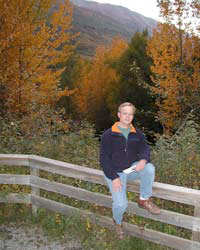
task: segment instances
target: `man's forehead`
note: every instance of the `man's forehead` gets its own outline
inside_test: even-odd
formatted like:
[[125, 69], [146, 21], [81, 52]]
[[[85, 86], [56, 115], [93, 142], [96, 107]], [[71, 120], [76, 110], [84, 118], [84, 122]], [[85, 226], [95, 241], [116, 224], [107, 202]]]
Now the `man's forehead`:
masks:
[[129, 106], [125, 106], [120, 108], [122, 109], [120, 110], [126, 110], [124, 109], [129, 110], [133, 110], [133, 107]]

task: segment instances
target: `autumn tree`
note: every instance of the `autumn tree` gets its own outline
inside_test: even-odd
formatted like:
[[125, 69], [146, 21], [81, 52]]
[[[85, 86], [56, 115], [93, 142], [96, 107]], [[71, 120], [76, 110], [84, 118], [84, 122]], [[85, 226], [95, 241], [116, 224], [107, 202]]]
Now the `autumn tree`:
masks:
[[200, 30], [199, 22], [200, 12], [200, 5], [199, 0], [157, 0], [158, 7], [160, 8], [160, 15], [164, 20], [167, 24], [174, 24], [178, 29], [179, 36], [181, 33], [186, 32], [189, 34], [195, 34], [193, 33], [199, 34]]
[[115, 92], [118, 91], [118, 76], [115, 69], [112, 67], [112, 63], [119, 58], [124, 51], [127, 46], [126, 42], [120, 38], [114, 38], [110, 47], [99, 46], [96, 50], [96, 53], [92, 61], [84, 63], [84, 66], [82, 72], [82, 77], [81, 81], [77, 85], [78, 91], [75, 98], [77, 107], [79, 112], [80, 112], [91, 121], [96, 124], [97, 131], [103, 129], [108, 123], [112, 121], [110, 114], [113, 109], [113, 100], [115, 97]]
[[153, 65], [151, 68], [154, 73], [152, 79], [155, 85], [152, 89], [157, 96], [157, 104], [159, 108], [158, 118], [167, 132], [178, 127], [190, 111], [199, 109], [200, 105], [198, 96], [200, 92], [199, 83], [199, 70], [200, 42], [198, 34], [198, 28], [192, 20], [199, 17], [200, 11], [199, 13], [200, 7], [197, 1], [184, 1], [180, 0], [168, 1], [163, 0], [158, 2], [158, 6], [160, 7], [160, 12], [166, 23], [160, 23], [157, 29], [154, 31], [153, 36], [148, 45], [148, 54], [153, 58]]
[[68, 59], [73, 48], [70, 44], [72, 37], [70, 30], [71, 30], [72, 9], [69, 0], [61, 1], [51, 0], [10, 0], [6, 1], [0, 0], [0, 77], [1, 97], [3, 105], [7, 112], [14, 112], [25, 113], [33, 106], [39, 104], [48, 104], [53, 105], [61, 95], [68, 95], [71, 93], [66, 89], [61, 91], [58, 87], [58, 83], [63, 69], [56, 69], [55, 65]]

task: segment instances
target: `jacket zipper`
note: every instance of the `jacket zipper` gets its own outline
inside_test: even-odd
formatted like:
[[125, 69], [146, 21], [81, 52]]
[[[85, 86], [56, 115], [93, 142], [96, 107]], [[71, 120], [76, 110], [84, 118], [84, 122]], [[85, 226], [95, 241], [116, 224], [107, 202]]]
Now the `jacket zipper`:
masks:
[[121, 134], [119, 135], [122, 137], [123, 137], [126, 143], [125, 144], [124, 152], [127, 154], [128, 146], [128, 139], [127, 139]]
[[124, 151], [127, 153], [128, 145], [128, 139], [125, 138], [126, 142]]

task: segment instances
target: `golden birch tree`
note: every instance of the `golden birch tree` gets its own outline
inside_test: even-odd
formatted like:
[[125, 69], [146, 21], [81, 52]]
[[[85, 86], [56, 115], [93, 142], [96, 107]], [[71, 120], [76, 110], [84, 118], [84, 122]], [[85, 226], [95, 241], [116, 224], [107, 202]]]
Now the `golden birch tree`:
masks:
[[69, 0], [62, 1], [50, 0], [8, 0], [6, 1], [0, 0], [0, 74], [1, 96], [3, 99], [4, 107], [7, 107], [7, 112], [27, 112], [31, 106], [39, 104], [48, 104], [53, 105], [61, 95], [68, 95], [71, 93], [67, 90], [59, 90], [58, 83], [63, 69], [56, 69], [55, 65], [68, 59], [73, 48], [70, 44], [72, 37], [71, 33], [72, 9]]
[[199, 17], [199, 6], [195, 5], [195, 1], [180, 1], [182, 0], [166, 1], [157, 1], [161, 9], [161, 16], [165, 19], [166, 23], [160, 23], [154, 32], [152, 37], [149, 41], [148, 48], [148, 54], [152, 57], [154, 65], [151, 68], [154, 73], [154, 77], [152, 79], [155, 85], [152, 89], [157, 95], [157, 104], [159, 108], [158, 118], [163, 125], [167, 132], [175, 128], [182, 122], [184, 118], [195, 106], [194, 100], [200, 92], [199, 80], [199, 70], [200, 42], [198, 34], [197, 36], [198, 26], [194, 27], [194, 23], [188, 21], [189, 13], [191, 13], [191, 18]]

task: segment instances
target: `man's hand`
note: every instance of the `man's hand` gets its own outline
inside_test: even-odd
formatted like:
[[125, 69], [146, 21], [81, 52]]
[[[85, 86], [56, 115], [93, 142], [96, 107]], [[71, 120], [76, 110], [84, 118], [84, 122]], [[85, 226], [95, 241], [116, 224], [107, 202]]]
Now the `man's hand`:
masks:
[[121, 192], [122, 190], [122, 183], [120, 179], [121, 178], [117, 178], [113, 180], [112, 181], [112, 188], [114, 192]]
[[138, 164], [136, 165], [135, 170], [135, 171], [139, 172], [139, 171], [143, 170], [147, 162], [146, 160], [140, 160]]

